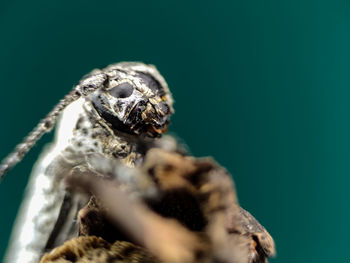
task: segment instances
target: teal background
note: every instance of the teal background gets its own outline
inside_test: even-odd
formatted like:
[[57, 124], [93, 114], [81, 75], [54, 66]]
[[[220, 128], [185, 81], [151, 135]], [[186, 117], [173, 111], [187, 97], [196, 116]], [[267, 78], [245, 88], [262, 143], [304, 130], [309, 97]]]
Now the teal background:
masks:
[[[0, 0], [0, 78], [1, 100], [0, 158], [4, 157], [64, 95], [68, 93], [81, 76], [96, 67], [102, 67], [112, 62], [137, 60], [155, 64], [167, 80], [176, 100], [176, 113], [172, 120], [171, 130], [183, 138], [195, 156], [212, 156], [232, 173], [235, 180], [241, 205], [253, 213], [275, 238], [278, 256], [271, 262], [333, 262], [346, 261], [348, 248], [350, 213], [349, 209], [350, 131], [350, 3], [346, 1], [312, 1], [304, 0], [282, 1], [255, 0], [241, 1], [100, 1], [69, 0], [51, 1]], [[0, 185], [0, 259], [6, 248], [11, 228], [32, 166], [45, 143], [51, 140], [52, 135], [47, 135], [15, 169], [10, 172]]]

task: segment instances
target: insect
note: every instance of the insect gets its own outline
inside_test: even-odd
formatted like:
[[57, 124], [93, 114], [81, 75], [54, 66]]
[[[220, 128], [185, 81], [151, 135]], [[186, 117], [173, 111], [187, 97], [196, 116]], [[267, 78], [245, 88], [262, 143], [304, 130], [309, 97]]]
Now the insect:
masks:
[[101, 70], [97, 69], [85, 76], [74, 89], [59, 102], [55, 107], [15, 149], [2, 163], [0, 167], [0, 179], [9, 170], [18, 163], [40, 138], [44, 134], [51, 131], [59, 118], [54, 142], [47, 146], [35, 166], [30, 178], [25, 200], [20, 209], [5, 260], [7, 262], [37, 262], [44, 251], [49, 250], [75, 235], [78, 230], [75, 222], [77, 211], [89, 201], [82, 195], [72, 195], [66, 190], [62, 181], [65, 176], [75, 171], [82, 171], [89, 168], [86, 159], [87, 153], [95, 153], [100, 154], [108, 159], [120, 159], [126, 166], [133, 167], [142, 163], [145, 153], [149, 149], [158, 145], [162, 144], [160, 137], [167, 129], [173, 109], [173, 99], [166, 82], [154, 66], [136, 62], [123, 62], [112, 64]]

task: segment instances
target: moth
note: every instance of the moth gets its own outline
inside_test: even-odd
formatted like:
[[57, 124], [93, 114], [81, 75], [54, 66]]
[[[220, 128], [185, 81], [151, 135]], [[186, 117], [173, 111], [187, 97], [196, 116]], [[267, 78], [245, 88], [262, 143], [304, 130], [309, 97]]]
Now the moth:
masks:
[[77, 234], [78, 228], [76, 221], [77, 211], [89, 201], [82, 195], [73, 195], [66, 190], [63, 181], [67, 175], [77, 171], [83, 171], [90, 168], [86, 156], [90, 153], [100, 154], [107, 159], [114, 159], [119, 160], [127, 166], [134, 167], [142, 163], [145, 153], [152, 147], [176, 147], [174, 141], [169, 137], [160, 137], [166, 131], [170, 121], [170, 117], [174, 111], [173, 106], [173, 100], [166, 81], [154, 66], [136, 62], [123, 62], [110, 65], [103, 69], [97, 69], [82, 78], [72, 91], [61, 100], [54, 108], [16, 148], [2, 163], [0, 167], [0, 180], [6, 172], [16, 165], [42, 136], [52, 130], [58, 122], [54, 141], [46, 147], [35, 165], [28, 184], [26, 195], [15, 224], [5, 262], [19, 263], [26, 262], [38, 262], [43, 253], [61, 244]]

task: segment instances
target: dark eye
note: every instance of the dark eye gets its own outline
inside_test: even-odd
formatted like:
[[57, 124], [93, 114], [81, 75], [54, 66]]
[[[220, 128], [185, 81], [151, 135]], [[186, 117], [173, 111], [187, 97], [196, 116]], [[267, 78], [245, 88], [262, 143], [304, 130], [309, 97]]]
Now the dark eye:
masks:
[[125, 98], [129, 97], [133, 93], [134, 87], [129, 83], [123, 83], [114, 87], [110, 90], [108, 91], [110, 95], [111, 95], [116, 98]]
[[141, 78], [144, 83], [152, 90], [154, 94], [163, 95], [165, 95], [165, 93], [162, 87], [158, 81], [154, 78], [151, 75], [140, 72], [138, 72], [138, 77]]

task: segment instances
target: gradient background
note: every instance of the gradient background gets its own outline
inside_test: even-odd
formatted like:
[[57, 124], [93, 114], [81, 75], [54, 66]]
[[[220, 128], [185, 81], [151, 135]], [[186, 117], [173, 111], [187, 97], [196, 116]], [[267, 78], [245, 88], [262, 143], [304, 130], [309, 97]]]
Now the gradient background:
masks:
[[[212, 156], [232, 173], [235, 180], [241, 205], [253, 213], [275, 238], [278, 256], [271, 262], [329, 262], [346, 261], [350, 231], [349, 189], [350, 151], [350, 5], [348, 1], [308, 1], [304, 0], [282, 1], [255, 0], [245, 1], [109, 1], [64, 0], [50, 1], [0, 0], [0, 78], [1, 100], [0, 158], [4, 157], [72, 87], [82, 75], [96, 67], [102, 67], [112, 62], [136, 60], [155, 64], [167, 80], [176, 100], [176, 113], [172, 120], [171, 131], [183, 138], [196, 156]], [[6, 248], [11, 227], [21, 200], [30, 170], [44, 144], [52, 139], [52, 134], [46, 136], [15, 169], [10, 172], [0, 185], [0, 259]]]

